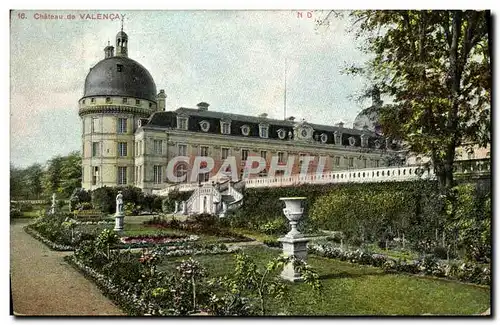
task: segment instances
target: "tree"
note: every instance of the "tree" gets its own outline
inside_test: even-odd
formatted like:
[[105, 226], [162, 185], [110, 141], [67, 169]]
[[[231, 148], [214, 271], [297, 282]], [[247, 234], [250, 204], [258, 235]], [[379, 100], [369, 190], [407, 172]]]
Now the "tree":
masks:
[[10, 197], [13, 198], [18, 198], [22, 196], [23, 196], [22, 172], [22, 170], [16, 167], [12, 164], [10, 164]]
[[490, 37], [489, 33], [490, 15], [489, 11], [442, 11], [432, 10], [378, 11], [353, 11], [350, 16], [356, 20], [354, 24], [357, 28], [356, 38], [366, 40], [362, 49], [373, 56], [362, 66], [352, 66], [346, 70], [350, 73], [364, 75], [383, 94], [390, 96], [394, 103], [374, 107], [380, 117], [380, 124], [385, 135], [403, 140], [412, 152], [430, 156], [442, 190], [448, 192], [454, 186], [453, 171], [456, 147], [472, 143], [484, 146], [490, 143], [491, 70], [490, 61]]
[[63, 157], [59, 155], [49, 160], [46, 164], [46, 169], [42, 179], [42, 184], [44, 193], [47, 197], [56, 192], [60, 193], [61, 175], [61, 170], [63, 162]]
[[28, 197], [33, 198], [39, 199], [43, 189], [42, 186], [43, 168], [41, 164], [36, 163], [24, 169], [23, 181], [23, 185], [25, 186]]
[[76, 188], [81, 188], [82, 176], [82, 161], [80, 153], [77, 151], [71, 153], [67, 156], [63, 157], [60, 173], [61, 180], [60, 185], [61, 191], [64, 197], [69, 197], [73, 192]]

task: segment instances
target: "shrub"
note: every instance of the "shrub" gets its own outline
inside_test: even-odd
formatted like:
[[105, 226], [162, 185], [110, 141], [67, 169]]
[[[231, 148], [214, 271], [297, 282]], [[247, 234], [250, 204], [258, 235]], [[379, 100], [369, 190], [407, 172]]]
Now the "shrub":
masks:
[[116, 194], [115, 189], [105, 186], [96, 189], [92, 191], [91, 198], [92, 205], [97, 209], [105, 213], [111, 213], [115, 212], [116, 208]]

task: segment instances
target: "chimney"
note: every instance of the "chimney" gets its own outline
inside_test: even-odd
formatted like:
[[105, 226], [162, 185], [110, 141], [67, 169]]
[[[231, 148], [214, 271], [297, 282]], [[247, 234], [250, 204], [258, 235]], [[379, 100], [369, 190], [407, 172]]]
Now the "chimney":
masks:
[[268, 116], [268, 114], [267, 113], [263, 113], [261, 114], [257, 117], [263, 118], [267, 118]]
[[164, 89], [161, 89], [157, 96], [158, 111], [165, 111], [166, 107], [166, 95]]
[[336, 126], [340, 127], [341, 128], [345, 127], [344, 126], [344, 123], [343, 122], [339, 122], [339, 124], [338, 122]]
[[198, 109], [200, 110], [207, 111], [209, 106], [211, 106], [207, 103], [205, 102], [201, 102], [197, 104]]

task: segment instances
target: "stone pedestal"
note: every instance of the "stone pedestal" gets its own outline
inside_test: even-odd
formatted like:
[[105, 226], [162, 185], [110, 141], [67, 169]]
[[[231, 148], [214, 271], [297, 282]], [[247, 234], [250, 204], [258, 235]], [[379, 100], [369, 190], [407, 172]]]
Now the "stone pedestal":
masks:
[[124, 217], [123, 213], [119, 213], [115, 214], [115, 224], [114, 231], [123, 231], [124, 223]]
[[[307, 261], [307, 243], [310, 239], [301, 237], [297, 238], [292, 238], [287, 236], [277, 239], [282, 243], [283, 249], [283, 254], [286, 256], [295, 256], [295, 258], [305, 261]], [[281, 274], [281, 277], [286, 280], [294, 282], [301, 281], [302, 279], [301, 274], [294, 269], [293, 263], [288, 263], [284, 268]]]

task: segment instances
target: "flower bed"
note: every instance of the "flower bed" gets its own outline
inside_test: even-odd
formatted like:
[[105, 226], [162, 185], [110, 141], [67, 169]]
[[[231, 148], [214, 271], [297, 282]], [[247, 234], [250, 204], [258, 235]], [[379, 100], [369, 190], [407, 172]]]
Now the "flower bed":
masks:
[[91, 221], [85, 221], [73, 219], [71, 221], [75, 223], [77, 225], [105, 225], [114, 224], [115, 222], [116, 221], [110, 220]]
[[74, 247], [69, 245], [64, 245], [58, 244], [52, 241], [41, 234], [41, 233], [34, 229], [29, 225], [24, 227], [25, 232], [29, 234], [36, 239], [40, 241], [50, 248], [50, 249], [58, 251], [70, 251], [74, 250]]
[[240, 248], [233, 246], [228, 248], [225, 244], [210, 244], [200, 245], [192, 244], [194, 245], [187, 244], [189, 245], [177, 246], [165, 246], [161, 247], [157, 250], [161, 255], [169, 257], [176, 257], [188, 255], [208, 255], [217, 254], [232, 253], [240, 250]]
[[158, 234], [160, 235], [142, 235], [122, 237], [120, 238], [120, 242], [125, 244], [146, 243], [165, 244], [169, 243], [186, 242], [195, 241], [199, 239], [199, 237], [195, 235], [189, 235], [191, 236], [183, 235], [174, 235], [176, 234], [168, 235], [164, 235]]
[[326, 244], [309, 244], [308, 249], [311, 253], [330, 258], [335, 258], [348, 262], [381, 267], [387, 272], [398, 272], [445, 278], [466, 282], [484, 285], [490, 285], [491, 281], [491, 267], [468, 263], [460, 263], [462, 264], [440, 262], [432, 256], [427, 256], [419, 260], [408, 261], [400, 259], [396, 259], [380, 254], [373, 254], [359, 250], [353, 251], [346, 250]]

